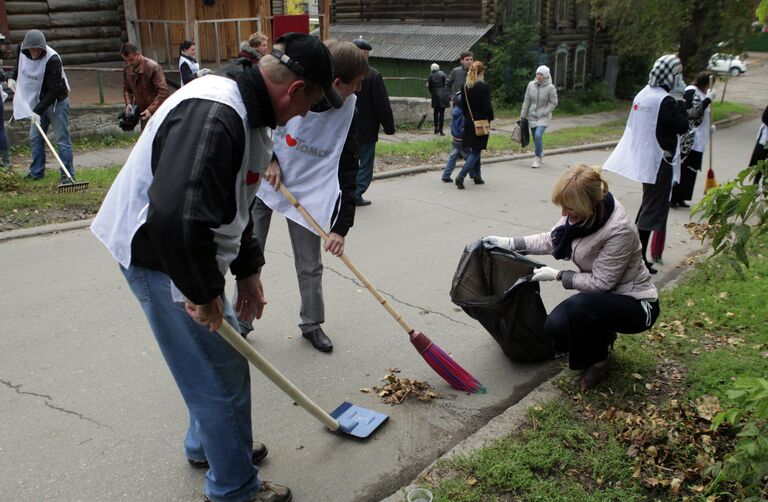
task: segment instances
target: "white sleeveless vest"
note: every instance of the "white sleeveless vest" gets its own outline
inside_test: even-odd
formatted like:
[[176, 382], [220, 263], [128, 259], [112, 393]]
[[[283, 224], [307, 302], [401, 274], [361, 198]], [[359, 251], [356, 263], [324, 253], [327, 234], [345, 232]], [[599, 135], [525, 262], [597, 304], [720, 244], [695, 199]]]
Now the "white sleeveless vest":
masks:
[[[46, 45], [46, 52], [44, 56], [37, 60], [33, 60], [29, 58], [21, 52], [19, 57], [18, 66], [17, 84], [13, 102], [13, 119], [20, 120], [32, 117], [34, 107], [39, 103], [39, 95], [41, 91], [47, 62], [54, 56], [60, 57], [57, 52], [50, 47]], [[62, 64], [62, 77], [68, 90], [70, 89]]]
[[[353, 95], [347, 98], [340, 109], [330, 109], [321, 113], [310, 112], [304, 117], [294, 117], [283, 127], [276, 129], [274, 151], [282, 170], [282, 182], [314, 219], [327, 231], [333, 226], [332, 218], [334, 211], [340, 203], [338, 175], [339, 161], [355, 109], [356, 97]], [[263, 184], [259, 189], [257, 195], [268, 207], [283, 214], [293, 221], [316, 233], [289, 201], [269, 184]]]
[[204, 79], [197, 79], [173, 94], [166, 100], [151, 118], [110, 189], [90, 228], [95, 235], [108, 249], [112, 255], [126, 269], [131, 263], [131, 243], [135, 233], [146, 221], [149, 203], [148, 191], [153, 179], [151, 168], [152, 144], [157, 131], [170, 111], [185, 99], [204, 99], [218, 102], [233, 108], [242, 119], [245, 132], [245, 147], [235, 194], [237, 213], [233, 221], [212, 229], [217, 247], [216, 257], [220, 272], [225, 275], [231, 263], [238, 255], [242, 233], [250, 220], [249, 208], [255, 197], [261, 177], [272, 156], [272, 142], [269, 127], [254, 129], [248, 128], [245, 106], [234, 81], [225, 77], [211, 76]]
[[[702, 153], [706, 150], [709, 137], [709, 133], [712, 105], [710, 105], [705, 112], [703, 118], [702, 123], [694, 129], [694, 142], [692, 148], [692, 150]], [[706, 98], [706, 94], [702, 92], [694, 85], [690, 85], [686, 87], [685, 91], [694, 90], [699, 100], [702, 101]]]
[[[632, 180], [644, 183], [655, 183], [658, 171], [663, 155], [663, 151], [658, 143], [656, 136], [656, 128], [660, 106], [663, 99], [670, 94], [660, 87], [652, 87], [647, 85], [635, 97], [623, 135], [616, 147], [602, 167]], [[679, 165], [679, 161], [674, 164]]]
[[[195, 75], [198, 70], [199, 72], [199, 64], [189, 59], [184, 55], [180, 54], [178, 62], [179, 71], [181, 72], [182, 68], [182, 65], [188, 65], [193, 75]], [[184, 83], [180, 76], [180, 85], [183, 87]]]

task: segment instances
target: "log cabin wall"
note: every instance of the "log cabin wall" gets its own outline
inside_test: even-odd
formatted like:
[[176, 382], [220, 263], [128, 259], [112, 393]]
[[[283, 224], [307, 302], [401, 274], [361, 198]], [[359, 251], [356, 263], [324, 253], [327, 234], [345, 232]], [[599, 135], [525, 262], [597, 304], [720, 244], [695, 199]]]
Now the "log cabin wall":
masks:
[[48, 44], [60, 54], [65, 65], [110, 61], [114, 61], [119, 58], [119, 51], [125, 35], [122, 0], [4, 0], [9, 27], [10, 57], [15, 58], [17, 44], [22, 41], [26, 32], [31, 29], [39, 29], [45, 34]]
[[[190, 19], [203, 20], [249, 18], [258, 16], [258, 0], [235, 0], [223, 1], [219, 0], [209, 7], [200, 1], [191, 2], [195, 10], [189, 14]], [[185, 0], [136, 0], [137, 17], [141, 19], [158, 20], [172, 20], [181, 21], [185, 20]], [[240, 27], [240, 39], [238, 39], [235, 23], [221, 23], [218, 28], [219, 58], [224, 61], [232, 59], [238, 54], [240, 41], [246, 39], [250, 33], [257, 31], [257, 22], [241, 22]], [[143, 53], [149, 57], [163, 64], [168, 64], [167, 58], [165, 26], [156, 23], [150, 27], [142, 22], [138, 29]], [[199, 29], [200, 45], [197, 49], [199, 61], [216, 61], [216, 35], [214, 25], [210, 23], [201, 23]], [[184, 24], [169, 24], [167, 30], [171, 56], [171, 64], [175, 64], [181, 42], [186, 38], [194, 40], [194, 33], [186, 33]]]

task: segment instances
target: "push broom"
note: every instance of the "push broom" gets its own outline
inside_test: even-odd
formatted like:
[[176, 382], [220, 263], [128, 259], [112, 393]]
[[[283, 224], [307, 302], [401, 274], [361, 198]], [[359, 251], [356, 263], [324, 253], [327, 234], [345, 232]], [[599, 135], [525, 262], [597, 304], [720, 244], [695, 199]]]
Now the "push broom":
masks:
[[[465, 370], [446, 353], [423, 333], [415, 330], [402, 317], [389, 303], [346, 255], [342, 254], [340, 258], [345, 264], [373, 295], [376, 299], [409, 335], [411, 342], [417, 350], [434, 371], [439, 375], [449, 384], [457, 390], [475, 393], [485, 393], [486, 389], [481, 383]], [[325, 242], [329, 239], [328, 235], [285, 186], [281, 184], [279, 190], [282, 195], [290, 202], [321, 237]]]
[[69, 183], [60, 183], [57, 189], [59, 193], [79, 192], [87, 189], [90, 183], [86, 182], [76, 182], [60, 158], [57, 152], [52, 145], [46, 134], [38, 122], [33, 121], [38, 130], [39, 133], [44, 139], [51, 152], [58, 162], [62, 170], [69, 180]]
[[[713, 188], [717, 188], [718, 184], [716, 180], [715, 175], [713, 168], [713, 139], [712, 124], [710, 123], [709, 132], [709, 168], [707, 173], [707, 177], [705, 183], [704, 193], [706, 194], [709, 190]], [[714, 76], [710, 74], [709, 81], [709, 88], [711, 89], [713, 84]], [[712, 109], [710, 105], [709, 111], [710, 115], [710, 121], [712, 116], [711, 111]]]

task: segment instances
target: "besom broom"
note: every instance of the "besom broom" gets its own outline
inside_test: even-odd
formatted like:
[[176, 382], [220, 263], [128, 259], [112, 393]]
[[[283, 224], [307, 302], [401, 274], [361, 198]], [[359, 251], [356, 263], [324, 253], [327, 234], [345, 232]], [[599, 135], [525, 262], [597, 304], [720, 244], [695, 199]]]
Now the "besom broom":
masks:
[[[409, 335], [411, 342], [417, 350], [434, 371], [440, 375], [444, 380], [457, 390], [475, 393], [485, 393], [486, 389], [481, 383], [465, 370], [438, 346], [431, 341], [425, 334], [412, 328], [403, 318], [387, 301], [346, 255], [342, 254], [340, 258], [376, 299]], [[328, 241], [328, 235], [285, 186], [281, 184], [279, 191], [298, 211], [307, 222], [311, 225], [324, 241]]]

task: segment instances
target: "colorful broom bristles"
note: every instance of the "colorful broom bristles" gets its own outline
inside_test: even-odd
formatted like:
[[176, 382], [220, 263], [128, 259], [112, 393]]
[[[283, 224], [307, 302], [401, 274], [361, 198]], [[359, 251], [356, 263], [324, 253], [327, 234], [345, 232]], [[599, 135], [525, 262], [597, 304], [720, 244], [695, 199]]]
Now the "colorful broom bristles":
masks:
[[712, 168], [709, 168], [705, 184], [704, 193], [706, 194], [710, 189], [719, 187], [715, 177], [715, 174]]
[[412, 343], [425, 360], [432, 368], [438, 374], [449, 384], [457, 390], [474, 393], [485, 393], [486, 389], [482, 384], [453, 360], [453, 358], [446, 353], [438, 346], [431, 341], [427, 336], [420, 332], [413, 330], [409, 333]]

